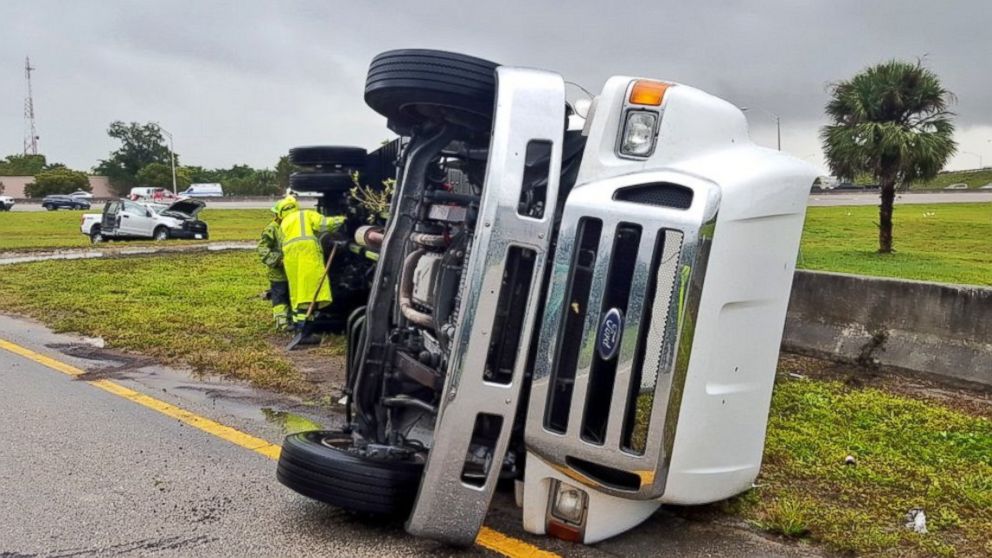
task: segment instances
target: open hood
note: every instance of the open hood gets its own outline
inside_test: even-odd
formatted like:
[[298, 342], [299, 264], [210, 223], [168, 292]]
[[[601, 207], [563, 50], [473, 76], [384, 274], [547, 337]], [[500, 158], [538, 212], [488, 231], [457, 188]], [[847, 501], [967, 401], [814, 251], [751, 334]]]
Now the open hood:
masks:
[[160, 213], [164, 215], [168, 214], [184, 216], [190, 218], [195, 218], [198, 213], [207, 205], [202, 201], [191, 199], [183, 199], [173, 203]]

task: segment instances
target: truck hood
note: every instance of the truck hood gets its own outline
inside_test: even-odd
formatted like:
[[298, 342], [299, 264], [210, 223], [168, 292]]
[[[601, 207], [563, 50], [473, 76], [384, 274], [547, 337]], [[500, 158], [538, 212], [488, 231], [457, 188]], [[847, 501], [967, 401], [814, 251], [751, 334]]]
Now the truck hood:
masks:
[[190, 219], [195, 218], [200, 211], [207, 205], [202, 201], [191, 199], [184, 199], [173, 203], [159, 213], [162, 215]]

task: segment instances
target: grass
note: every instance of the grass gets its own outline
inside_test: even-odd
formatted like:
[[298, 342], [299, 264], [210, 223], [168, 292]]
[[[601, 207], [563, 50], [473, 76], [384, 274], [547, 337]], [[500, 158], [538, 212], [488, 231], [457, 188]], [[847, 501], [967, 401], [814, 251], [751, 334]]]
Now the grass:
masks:
[[877, 207], [869, 206], [841, 207], [812, 207], [808, 209], [802, 244], [799, 268], [962, 284], [992, 285], [992, 203], [970, 203], [966, 204], [896, 205], [894, 217], [894, 254], [877, 254]]
[[[985, 417], [973, 416], [938, 405], [869, 388], [856, 388], [834, 381], [784, 379], [777, 384], [773, 398], [767, 436], [764, 461], [757, 488], [729, 502], [727, 507], [764, 529], [784, 536], [814, 539], [837, 551], [876, 556], [986, 556], [992, 553], [992, 421]], [[907, 512], [915, 507], [926, 510], [928, 534], [918, 534], [905, 527]], [[844, 464], [847, 455], [855, 457], [855, 465]]]
[[103, 338], [109, 347], [139, 352], [169, 364], [187, 365], [200, 372], [219, 373], [246, 380], [259, 387], [303, 394], [312, 389], [279, 348], [272, 346], [265, 338], [271, 334], [271, 310], [268, 302], [260, 299], [258, 294], [268, 287], [261, 267], [252, 251], [219, 253], [44, 262], [0, 267], [0, 306], [4, 311], [32, 316], [59, 331], [71, 331]]
[[[99, 212], [96, 207], [94, 211], [20, 212], [0, 213], [0, 250], [30, 250], [64, 248], [79, 248], [89, 246], [90, 240], [80, 232], [81, 214]], [[256, 239], [267, 222], [270, 218], [270, 213], [264, 209], [230, 209], [214, 210], [206, 209], [200, 215], [209, 225], [210, 239], [218, 241], [249, 240]]]
[[[940, 172], [934, 179], [910, 184], [910, 189], [914, 190], [923, 189], [942, 189], [953, 184], [964, 183], [971, 189], [979, 188], [992, 183], [992, 168], [985, 167], [976, 169]], [[877, 185], [877, 180], [871, 175], [864, 174], [858, 176], [853, 183], [863, 186], [870, 185]]]
[[940, 173], [932, 180], [912, 185], [911, 189], [942, 189], [952, 184], [963, 183], [967, 184], [969, 188], [978, 188], [992, 183], [992, 168], [987, 168], [956, 171], [948, 171]]

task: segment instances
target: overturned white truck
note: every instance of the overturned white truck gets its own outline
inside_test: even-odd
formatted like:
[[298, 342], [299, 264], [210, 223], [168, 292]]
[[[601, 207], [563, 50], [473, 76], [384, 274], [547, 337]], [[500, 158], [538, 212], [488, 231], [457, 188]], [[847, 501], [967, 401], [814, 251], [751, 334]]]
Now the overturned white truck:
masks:
[[436, 51], [406, 50], [383, 53], [372, 60], [364, 98], [406, 140], [398, 161], [398, 180], [384, 236], [363, 230], [356, 241], [379, 253], [370, 300], [349, 319], [347, 429], [287, 436], [278, 468], [280, 482], [305, 495], [351, 510], [404, 517], [409, 533], [469, 545], [480, 530], [498, 480], [513, 480], [521, 488], [525, 530], [590, 544], [635, 527], [664, 503], [701, 505], [747, 491], [759, 470], [777, 358], [809, 189], [817, 175], [813, 168], [793, 157], [752, 144], [743, 113], [730, 103], [681, 84], [625, 76], [611, 77], [583, 116], [567, 103], [564, 78], [553, 72], [503, 66], [472, 57]]

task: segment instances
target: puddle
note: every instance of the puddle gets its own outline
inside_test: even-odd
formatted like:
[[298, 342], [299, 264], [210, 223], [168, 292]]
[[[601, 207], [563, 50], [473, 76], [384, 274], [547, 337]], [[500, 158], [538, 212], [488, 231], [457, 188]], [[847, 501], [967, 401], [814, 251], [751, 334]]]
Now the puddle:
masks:
[[255, 249], [255, 244], [248, 242], [217, 242], [205, 244], [178, 246], [126, 247], [102, 250], [90, 249], [60, 250], [44, 252], [35, 252], [19, 254], [0, 254], [0, 266], [7, 265], [57, 260], [98, 259], [96, 258], [160, 254], [169, 253], [201, 251], [244, 250]]
[[301, 415], [285, 411], [278, 411], [267, 407], [260, 409], [267, 422], [274, 424], [279, 425], [287, 435], [305, 431], [318, 430], [325, 430], [324, 426], [309, 419]]

